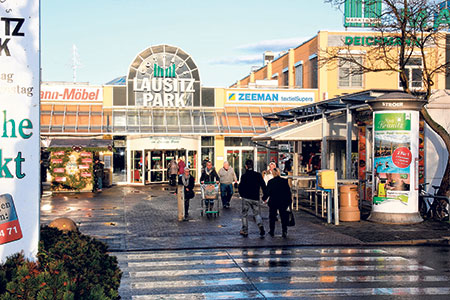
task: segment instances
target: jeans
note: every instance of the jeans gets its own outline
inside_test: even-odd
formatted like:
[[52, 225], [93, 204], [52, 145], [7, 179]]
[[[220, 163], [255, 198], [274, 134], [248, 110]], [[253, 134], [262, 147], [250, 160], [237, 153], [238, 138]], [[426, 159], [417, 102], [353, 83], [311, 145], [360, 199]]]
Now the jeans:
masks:
[[221, 197], [223, 206], [229, 205], [230, 203], [231, 198], [233, 194], [233, 188], [232, 184], [225, 184], [221, 183], [220, 185]]
[[275, 223], [277, 219], [277, 212], [279, 212], [280, 217], [281, 221], [282, 231], [283, 233], [287, 233], [287, 226], [288, 216], [287, 207], [283, 208], [271, 207], [269, 207], [269, 231], [274, 234], [275, 228]]
[[242, 231], [247, 232], [248, 232], [248, 218], [247, 220], [248, 215], [248, 211], [251, 209], [253, 210], [253, 214], [255, 218], [255, 220], [258, 226], [262, 226], [262, 219], [260, 213], [260, 202], [259, 200], [255, 200], [244, 198], [242, 198]]
[[94, 180], [96, 181], [95, 184], [95, 189], [100, 190], [102, 189], [102, 178], [100, 177], [98, 177]]

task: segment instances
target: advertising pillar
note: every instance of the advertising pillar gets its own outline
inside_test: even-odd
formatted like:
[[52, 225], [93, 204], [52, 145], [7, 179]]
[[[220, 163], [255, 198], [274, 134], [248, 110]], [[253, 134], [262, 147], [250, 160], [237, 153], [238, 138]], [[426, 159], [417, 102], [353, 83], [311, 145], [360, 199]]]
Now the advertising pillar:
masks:
[[40, 169], [40, 145], [39, 124], [40, 42], [39, 0], [5, 0], [0, 2], [0, 66], [0, 164], [0, 262], [4, 262], [8, 256], [22, 251], [27, 259], [35, 260], [38, 249], [39, 231]]
[[406, 224], [413, 224], [423, 221], [418, 212], [418, 172], [419, 150], [419, 111], [426, 101], [418, 99], [406, 93], [389, 93], [368, 102], [373, 111], [373, 192], [373, 201], [372, 212], [368, 220], [381, 223]]

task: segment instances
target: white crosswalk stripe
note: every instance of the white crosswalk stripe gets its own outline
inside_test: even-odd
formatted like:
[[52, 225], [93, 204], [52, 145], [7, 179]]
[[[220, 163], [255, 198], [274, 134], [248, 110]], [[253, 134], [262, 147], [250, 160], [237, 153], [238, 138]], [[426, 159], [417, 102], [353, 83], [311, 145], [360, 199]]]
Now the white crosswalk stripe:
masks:
[[145, 300], [163, 299], [167, 300], [190, 299], [206, 300], [213, 299], [284, 299], [330, 297], [344, 299], [349, 297], [364, 298], [399, 296], [409, 299], [418, 299], [450, 295], [450, 275], [437, 273], [434, 269], [410, 257], [391, 255], [384, 249], [372, 249], [290, 248], [286, 249], [207, 250], [128, 253], [112, 253], [118, 257], [120, 266], [124, 274], [120, 290], [122, 299]]

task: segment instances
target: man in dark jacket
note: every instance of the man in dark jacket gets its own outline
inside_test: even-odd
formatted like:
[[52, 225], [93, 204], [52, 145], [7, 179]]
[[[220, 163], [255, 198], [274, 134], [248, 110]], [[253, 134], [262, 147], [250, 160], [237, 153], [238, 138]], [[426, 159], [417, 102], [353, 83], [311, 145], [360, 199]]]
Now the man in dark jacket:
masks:
[[246, 171], [244, 175], [242, 175], [239, 186], [239, 193], [242, 199], [242, 228], [240, 234], [247, 238], [248, 234], [248, 213], [249, 209], [253, 209], [253, 214], [260, 231], [260, 237], [262, 238], [266, 235], [260, 214], [259, 204], [260, 206], [260, 191], [262, 188], [263, 194], [263, 200], [268, 198], [266, 185], [261, 174], [254, 171], [253, 168], [253, 161], [248, 159], [245, 163]]
[[269, 198], [268, 202], [269, 210], [269, 235], [273, 237], [275, 229], [275, 222], [277, 218], [277, 212], [279, 212], [281, 220], [282, 232], [282, 236], [285, 237], [287, 236], [287, 230], [288, 214], [287, 210], [290, 205], [292, 201], [291, 190], [289, 185], [288, 180], [280, 177], [280, 170], [276, 168], [272, 172], [274, 177], [269, 181], [267, 186]]
[[94, 191], [102, 191], [102, 184], [104, 173], [104, 167], [103, 163], [101, 163], [99, 159], [96, 159], [94, 165], [93, 164], [94, 180]]

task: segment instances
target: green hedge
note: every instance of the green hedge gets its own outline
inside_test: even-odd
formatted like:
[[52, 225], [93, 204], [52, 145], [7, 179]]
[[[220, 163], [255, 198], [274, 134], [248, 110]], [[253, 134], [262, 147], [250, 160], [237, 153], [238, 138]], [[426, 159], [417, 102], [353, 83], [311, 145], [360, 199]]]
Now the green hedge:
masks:
[[117, 258], [107, 254], [107, 246], [103, 243], [78, 232], [69, 232], [65, 233], [54, 228], [41, 227], [41, 239], [39, 247], [38, 262], [32, 262], [25, 260], [22, 254], [16, 254], [8, 258], [6, 262], [0, 266], [0, 299], [34, 299], [38, 300], [45, 299], [78, 299], [82, 300], [101, 299], [120, 299], [118, 292], [122, 273], [118, 267]]

